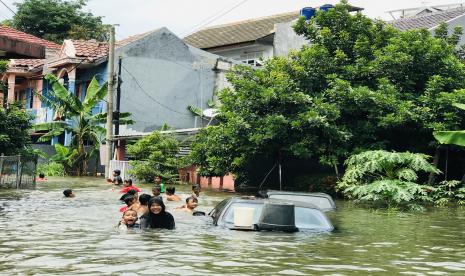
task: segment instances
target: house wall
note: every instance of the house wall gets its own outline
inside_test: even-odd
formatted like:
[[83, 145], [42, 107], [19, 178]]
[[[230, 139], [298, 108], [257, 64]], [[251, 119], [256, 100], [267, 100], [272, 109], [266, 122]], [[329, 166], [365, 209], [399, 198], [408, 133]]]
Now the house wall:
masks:
[[145, 133], [160, 129], [164, 123], [176, 129], [200, 127], [205, 125], [209, 122], [194, 116], [188, 109], [188, 105], [196, 106], [202, 109], [206, 109], [208, 100], [212, 99], [215, 88], [216, 74], [213, 69], [218, 57], [187, 45], [167, 29], [163, 28], [127, 45], [117, 49], [115, 57], [123, 56], [121, 111], [132, 113], [132, 119], [136, 121], [135, 125], [121, 127], [120, 134], [125, 135], [141, 132]]
[[225, 190], [234, 191], [235, 189], [233, 176], [229, 174], [221, 177], [202, 177], [197, 174], [197, 168], [194, 166], [183, 168], [183, 169], [179, 170], [180, 180], [187, 183], [192, 184], [200, 184], [202, 188], [208, 188], [221, 190]]
[[291, 21], [293, 22], [288, 22], [275, 24], [274, 49], [274, 56], [287, 56], [291, 50], [298, 50], [304, 45], [308, 45], [309, 41], [302, 36], [296, 34], [292, 27], [295, 23], [295, 21]]

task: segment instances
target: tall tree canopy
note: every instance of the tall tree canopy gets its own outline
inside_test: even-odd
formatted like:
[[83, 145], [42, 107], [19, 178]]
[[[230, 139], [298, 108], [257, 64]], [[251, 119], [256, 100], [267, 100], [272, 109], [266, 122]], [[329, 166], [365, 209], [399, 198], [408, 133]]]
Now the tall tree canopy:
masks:
[[10, 104], [8, 108], [0, 108], [0, 153], [7, 155], [23, 154], [30, 150], [31, 140], [29, 132], [32, 126], [31, 124], [32, 116], [22, 109], [20, 103], [15, 104]]
[[60, 43], [66, 38], [77, 39], [92, 39], [103, 40], [107, 28], [102, 22], [102, 17], [96, 16], [89, 12], [83, 10], [88, 0], [64, 1], [66, 0], [25, 0], [15, 4], [17, 8], [16, 14], [9, 23], [13, 27], [21, 31], [49, 40]]
[[464, 118], [450, 104], [465, 101], [465, 66], [459, 58], [455, 46], [461, 31], [457, 28], [451, 36], [443, 25], [435, 38], [428, 30], [416, 30], [401, 32], [380, 21], [374, 21], [359, 13], [349, 14], [347, 1], [343, 1], [332, 9], [318, 12], [311, 20], [299, 19], [294, 30], [312, 43], [286, 57], [276, 57], [268, 60], [260, 70], [240, 65], [227, 77], [233, 87], [220, 92], [219, 125], [203, 130], [192, 147], [192, 157], [203, 175], [213, 175], [232, 172], [240, 178], [249, 174], [248, 164], [261, 159], [316, 158], [323, 164], [335, 167], [351, 154], [366, 149], [408, 150], [416, 152], [430, 152], [435, 144], [432, 134], [433, 130], [458, 129], [465, 124]]

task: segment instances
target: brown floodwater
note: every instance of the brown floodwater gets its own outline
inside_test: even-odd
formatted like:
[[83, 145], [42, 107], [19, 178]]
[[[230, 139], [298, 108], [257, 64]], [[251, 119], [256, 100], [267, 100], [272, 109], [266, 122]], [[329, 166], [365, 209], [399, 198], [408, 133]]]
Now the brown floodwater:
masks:
[[[465, 208], [437, 208], [420, 213], [398, 213], [365, 209], [344, 201], [337, 201], [338, 210], [329, 216], [338, 229], [331, 233], [302, 233], [241, 232], [213, 227], [208, 217], [194, 217], [172, 211], [176, 221], [176, 230], [169, 230], [120, 233], [115, 229], [121, 215], [117, 210], [123, 205], [118, 200], [120, 194], [111, 190], [103, 179], [89, 178], [52, 178], [47, 182], [38, 184], [37, 189], [32, 191], [0, 190], [0, 275], [93, 275], [100, 274], [149, 275], [157, 274], [174, 275], [391, 275], [465, 275]], [[199, 209], [208, 212], [217, 203], [232, 194], [205, 191], [201, 196]], [[62, 192], [65, 188], [74, 188], [77, 198], [63, 198]], [[189, 186], [176, 186], [183, 198], [188, 196]], [[169, 202], [168, 211], [182, 204]], [[150, 192], [150, 186], [142, 186], [143, 190]]]

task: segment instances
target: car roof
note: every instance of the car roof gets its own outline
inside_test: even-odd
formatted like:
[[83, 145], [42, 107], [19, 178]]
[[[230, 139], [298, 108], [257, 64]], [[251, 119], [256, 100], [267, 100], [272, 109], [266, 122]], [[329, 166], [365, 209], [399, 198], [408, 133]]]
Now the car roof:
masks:
[[[267, 190], [266, 193], [268, 196], [277, 195], [291, 195], [302, 196], [306, 196], [309, 198], [316, 198], [314, 197], [321, 198], [325, 198], [331, 207], [326, 208], [322, 206], [317, 203], [313, 203], [316, 205], [322, 210], [327, 211], [335, 210], [336, 206], [334, 201], [331, 196], [325, 193], [315, 193], [303, 192], [283, 191], [271, 190]], [[294, 201], [303, 201], [297, 199]]]
[[280, 199], [264, 198], [266, 199], [261, 198], [249, 197], [234, 197], [229, 200], [233, 203], [243, 203], [262, 204], [266, 203], [287, 204], [293, 204], [294, 206], [308, 208], [316, 209], [320, 210], [321, 209], [317, 206], [313, 204], [300, 201], [286, 200]]

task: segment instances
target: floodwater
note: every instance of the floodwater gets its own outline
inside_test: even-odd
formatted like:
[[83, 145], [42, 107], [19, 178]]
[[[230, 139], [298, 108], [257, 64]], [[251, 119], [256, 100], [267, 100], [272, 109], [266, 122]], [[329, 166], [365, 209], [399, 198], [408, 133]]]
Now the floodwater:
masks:
[[[115, 229], [121, 215], [118, 210], [122, 205], [118, 200], [120, 195], [101, 179], [87, 178], [54, 178], [45, 183], [39, 183], [36, 191], [0, 191], [0, 275], [98, 275], [105, 274], [132, 275], [151, 275], [155, 274], [174, 275], [392, 275], [465, 275], [465, 208], [439, 208], [421, 213], [391, 213], [384, 211], [374, 211], [354, 206], [349, 202], [338, 202], [338, 210], [330, 216], [337, 229], [334, 233], [296, 233], [246, 232], [228, 230], [213, 227], [208, 217], [194, 217], [175, 212], [176, 230], [169, 230], [121, 233]], [[231, 195], [226, 193], [204, 192], [201, 197], [199, 210], [208, 211], [219, 201]], [[62, 190], [66, 188], [74, 188], [77, 198], [63, 198]], [[180, 196], [187, 196], [188, 187], [178, 186]], [[169, 203], [168, 208], [172, 210], [177, 204]], [[149, 186], [142, 186], [149, 193]]]

